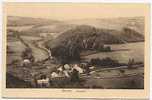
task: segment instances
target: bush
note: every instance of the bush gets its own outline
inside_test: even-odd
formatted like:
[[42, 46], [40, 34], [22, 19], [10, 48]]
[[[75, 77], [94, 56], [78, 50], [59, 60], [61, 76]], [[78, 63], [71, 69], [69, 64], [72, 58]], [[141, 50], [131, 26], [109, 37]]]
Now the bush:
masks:
[[121, 74], [122, 72], [122, 74], [125, 73], [125, 70], [121, 69], [119, 70]]
[[111, 51], [111, 47], [109, 46], [108, 46], [104, 48], [104, 51]]
[[109, 46], [101, 46], [96, 50], [103, 52], [107, 52], [111, 51], [111, 47]]

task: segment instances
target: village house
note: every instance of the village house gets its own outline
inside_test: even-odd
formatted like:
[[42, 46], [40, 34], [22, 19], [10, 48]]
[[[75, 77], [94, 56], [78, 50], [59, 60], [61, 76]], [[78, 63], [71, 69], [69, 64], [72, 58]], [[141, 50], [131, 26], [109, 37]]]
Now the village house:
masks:
[[73, 67], [73, 69], [76, 69], [81, 75], [84, 71], [80, 66], [79, 68], [78, 64], [75, 64]]
[[55, 78], [60, 76], [56, 73], [56, 72], [52, 72], [51, 74], [51, 78]]
[[31, 62], [29, 59], [24, 59], [22, 63], [22, 66], [26, 67], [30, 66]]
[[76, 64], [73, 66], [68, 65], [70, 64], [66, 64], [62, 66], [60, 66], [59, 69], [58, 67], [56, 72], [52, 72], [51, 75], [52, 78], [61, 77], [65, 77], [69, 78], [71, 74], [69, 73], [72, 73], [74, 69], [80, 73], [78, 74], [81, 74], [85, 71], [83, 69]]
[[39, 87], [49, 87], [50, 85], [50, 81], [48, 77], [45, 76], [47, 75], [42, 75], [40, 80], [39, 78], [37, 81], [38, 88]]

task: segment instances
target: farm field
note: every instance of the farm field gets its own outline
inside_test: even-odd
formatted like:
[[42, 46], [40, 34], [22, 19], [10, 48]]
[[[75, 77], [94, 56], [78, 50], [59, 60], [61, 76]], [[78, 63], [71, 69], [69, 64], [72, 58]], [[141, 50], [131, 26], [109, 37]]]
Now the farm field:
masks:
[[102, 58], [100, 59], [107, 57], [109, 57], [113, 59], [117, 60], [122, 63], [124, 63], [128, 62], [129, 58], [133, 59], [132, 58], [136, 60], [134, 61], [140, 62], [144, 62], [144, 47], [143, 49], [144, 45], [144, 42], [136, 42], [134, 43], [118, 44], [114, 45], [110, 45], [112, 50], [114, 51], [112, 52], [103, 52], [89, 55], [84, 57], [85, 59], [90, 60], [92, 58]]
[[[9, 48], [9, 52], [10, 50], [14, 52], [10, 53], [8, 53], [8, 57], [7, 58], [8, 64], [12, 62], [13, 61], [17, 60], [21, 60], [21, 53], [27, 48], [19, 39], [15, 40], [11, 39], [13, 40], [9, 40], [7, 43], [7, 44]], [[36, 47], [33, 43], [34, 41], [38, 41], [43, 39], [41, 37], [33, 36], [22, 36], [21, 34], [21, 39], [22, 37], [26, 44], [27, 43], [29, 45], [32, 50], [33, 54], [36, 59], [34, 60], [39, 61], [40, 61], [44, 59], [48, 58], [48, 56], [47, 52], [41, 49]]]
[[[143, 75], [144, 71], [143, 73], [144, 68], [143, 70], [144, 67], [138, 67], [140, 68], [132, 69], [123, 69], [122, 67], [122, 70], [124, 70], [124, 73], [121, 73], [119, 69], [112, 70], [108, 70], [107, 68], [107, 70], [95, 72], [88, 76], [84, 76], [86, 80], [85, 85], [87, 87], [91, 87], [89, 88], [94, 87], [100, 87], [108, 89], [115, 88], [119, 89], [120, 88], [126, 89], [131, 88], [144, 88], [143, 86], [144, 82], [143, 84], [144, 76]], [[135, 85], [131, 87], [129, 85]], [[136, 86], [138, 87], [133, 87]]]
[[9, 49], [6, 51], [8, 51], [7, 58], [7, 64], [9, 64], [13, 62], [13, 61], [17, 61], [17, 60], [21, 61], [22, 58], [21, 57], [22, 52], [25, 50], [26, 46], [22, 44], [19, 40], [15, 41], [17, 40], [14, 41], [12, 40], [9, 42], [7, 42], [7, 45]]
[[26, 26], [9, 26], [8, 29], [19, 31], [24, 31], [32, 28], [34, 25], [28, 25]]
[[143, 77], [139, 75], [134, 75], [136, 76], [131, 76], [120, 78], [113, 78], [97, 79], [99, 78], [95, 79], [91, 77], [87, 79], [86, 83], [85, 83], [87, 87], [90, 86], [88, 87], [93, 87], [107, 89], [129, 89], [136, 88], [143, 89], [144, 87], [143, 88], [144, 80], [143, 82], [144, 78]]

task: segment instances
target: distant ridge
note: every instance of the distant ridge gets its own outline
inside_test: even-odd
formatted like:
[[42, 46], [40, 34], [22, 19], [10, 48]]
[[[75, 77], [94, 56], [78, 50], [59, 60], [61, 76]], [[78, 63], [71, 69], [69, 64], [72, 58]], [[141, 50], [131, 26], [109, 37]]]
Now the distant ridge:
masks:
[[7, 25], [10, 26], [17, 26], [32, 25], [45, 25], [57, 23], [63, 23], [60, 21], [48, 19], [43, 18], [45, 19], [42, 18], [37, 18], [27, 17], [13, 16], [7, 16], [7, 21], [8, 19], [7, 23], [8, 21]]

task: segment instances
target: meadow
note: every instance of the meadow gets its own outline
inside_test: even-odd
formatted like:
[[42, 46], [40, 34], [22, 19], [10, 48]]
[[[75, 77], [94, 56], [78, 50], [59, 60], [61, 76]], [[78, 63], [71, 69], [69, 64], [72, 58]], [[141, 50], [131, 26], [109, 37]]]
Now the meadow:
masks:
[[144, 64], [144, 47], [143, 49], [144, 45], [144, 42], [137, 42], [133, 43], [119, 44], [116, 44], [110, 45], [112, 50], [114, 51], [110, 52], [101, 52], [94, 54], [89, 55], [84, 57], [84, 58], [88, 60], [88, 61], [93, 58], [100, 58], [102, 59], [106, 57], [109, 57], [115, 60], [117, 60], [121, 63], [127, 63], [129, 61], [129, 57], [131, 59], [135, 59], [136, 62], [143, 62]]

